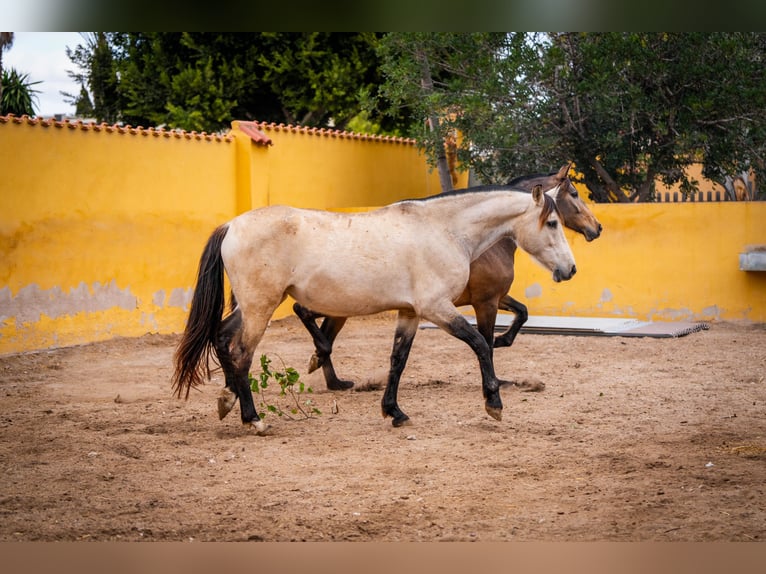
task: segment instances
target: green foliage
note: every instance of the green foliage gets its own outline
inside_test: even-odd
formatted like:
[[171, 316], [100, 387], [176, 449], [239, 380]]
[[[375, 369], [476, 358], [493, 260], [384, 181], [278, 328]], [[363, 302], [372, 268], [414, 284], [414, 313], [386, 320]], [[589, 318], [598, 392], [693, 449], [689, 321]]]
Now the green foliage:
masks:
[[32, 116], [36, 116], [36, 102], [37, 96], [40, 92], [31, 87], [41, 83], [41, 81], [30, 82], [27, 74], [20, 74], [15, 69], [11, 68], [2, 70], [2, 99], [0, 102], [0, 115], [13, 114], [17, 116], [27, 115]]
[[[68, 70], [68, 75], [81, 86], [81, 91], [77, 96], [64, 92], [65, 101], [75, 105], [76, 109], [82, 107], [91, 111], [90, 115], [103, 122], [114, 123], [123, 120], [122, 108], [124, 103], [120, 93], [119, 67], [117, 59], [111, 48], [113, 34], [101, 32], [82, 34], [86, 44], [80, 44], [74, 49], [67, 47], [67, 55], [82, 71], [78, 73]], [[88, 93], [92, 96], [84, 100]]]
[[552, 171], [573, 160], [594, 201], [651, 201], [655, 179], [679, 184], [684, 193], [694, 193], [699, 184], [685, 175], [687, 165], [702, 161], [704, 176], [716, 180], [753, 168], [759, 181], [766, 180], [766, 33], [747, 32], [685, 33], [445, 33], [441, 32], [391, 33], [262, 32], [246, 33], [181, 32], [99, 33], [85, 35], [86, 43], [67, 53], [82, 71], [71, 75], [92, 94], [94, 114], [99, 121], [121, 121], [130, 124], [212, 132], [227, 130], [234, 119], [285, 123], [414, 136], [443, 177], [445, 137], [461, 132], [457, 152], [462, 168], [469, 168], [486, 183], [503, 183], [516, 175]]
[[75, 103], [76, 107], [75, 112], [78, 117], [85, 118], [89, 118], [94, 117], [95, 111], [88, 92], [84, 85], [81, 89], [80, 94]]
[[682, 190], [690, 194], [698, 184], [684, 174], [684, 167], [702, 160], [705, 176], [720, 180], [727, 173], [740, 171], [748, 165], [763, 170], [763, 131], [766, 127], [765, 94], [756, 87], [763, 84], [764, 35], [743, 33], [603, 33], [603, 34], [554, 34], [550, 51], [563, 66], [556, 77], [549, 72], [540, 79], [550, 95], [546, 111], [554, 129], [565, 135], [562, 142], [582, 173], [593, 197], [599, 201], [651, 200], [656, 176], [669, 184], [680, 182]]
[[194, 68], [187, 68], [183, 70], [172, 79], [171, 86], [172, 90], [166, 106], [168, 113], [168, 125], [181, 126], [188, 130], [204, 131], [212, 126], [224, 125], [231, 116], [232, 112], [237, 102], [226, 97], [228, 92], [222, 79], [216, 77], [212, 58], [208, 57], [205, 61], [197, 61]]
[[[520, 128], [519, 101], [532, 99], [531, 88], [520, 82], [513, 84], [507, 81], [507, 69], [514, 76], [523, 64], [532, 65], [538, 62], [533, 44], [523, 35], [498, 33], [391, 33], [384, 36], [378, 46], [382, 70], [387, 80], [371, 100], [386, 111], [396, 114], [406, 107], [419, 121], [412, 124], [413, 130], [409, 135], [415, 137], [426, 151], [433, 166], [443, 151], [444, 138], [458, 129], [465, 137], [458, 149], [458, 156], [464, 166], [469, 166], [488, 182], [506, 180], [514, 175], [547, 169], [552, 162], [546, 157], [538, 157], [533, 150], [539, 147], [538, 141], [544, 134], [538, 129], [523, 142], [524, 133]], [[502, 173], [501, 156], [514, 155], [526, 167], [523, 172]]]
[[[70, 57], [82, 71], [74, 76], [90, 87], [97, 105], [95, 90], [104, 83], [98, 78], [116, 78], [116, 91], [108, 97], [117, 107], [120, 120], [131, 125], [158, 126], [212, 132], [227, 130], [232, 120], [252, 120], [346, 129], [348, 122], [362, 111], [362, 94], [371, 92], [382, 81], [375, 49], [378, 35], [371, 33], [265, 33], [150, 32], [146, 33], [99, 33], [71, 52]], [[396, 129], [398, 120], [373, 116], [369, 120], [385, 130]], [[107, 42], [111, 60], [95, 58], [101, 37]]]
[[[249, 380], [252, 391], [258, 393], [261, 399], [260, 407], [266, 410], [258, 415], [263, 417], [268, 413], [273, 413], [280, 417], [284, 416], [291, 420], [295, 420], [294, 417], [307, 418], [322, 414], [318, 408], [314, 407], [310, 398], [301, 401], [300, 395], [313, 393], [312, 388], [306, 386], [300, 379], [299, 373], [294, 369], [285, 365], [281, 358], [283, 370], [273, 370], [271, 366], [271, 359], [265, 354], [260, 357], [261, 370], [257, 378], [249, 373]], [[275, 383], [279, 388], [278, 397], [289, 397], [292, 403], [287, 412], [282, 410], [279, 406], [271, 402], [266, 395], [271, 383]]]
[[[766, 168], [766, 74], [766, 33], [509, 33], [389, 33], [380, 41], [379, 48], [386, 81], [379, 91], [393, 111], [407, 105], [422, 122], [415, 124], [418, 137], [434, 166], [443, 150], [444, 135], [457, 128], [464, 136], [457, 154], [485, 182], [502, 183], [512, 177], [538, 171], [551, 171], [573, 159], [595, 201], [651, 200], [656, 176], [668, 183], [680, 182], [683, 191], [690, 193], [698, 187], [683, 171], [688, 164], [703, 161], [705, 176], [720, 181], [726, 173], [737, 173], [751, 166], [762, 181]], [[430, 134], [423, 123], [436, 116], [437, 129]]]

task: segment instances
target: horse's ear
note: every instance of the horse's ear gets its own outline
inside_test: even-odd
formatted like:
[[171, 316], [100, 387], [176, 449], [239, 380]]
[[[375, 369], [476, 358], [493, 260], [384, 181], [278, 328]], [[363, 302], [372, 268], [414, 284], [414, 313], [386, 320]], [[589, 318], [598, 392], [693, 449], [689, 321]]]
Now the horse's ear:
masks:
[[567, 164], [566, 164], [559, 169], [556, 176], [559, 181], [563, 180], [567, 177], [569, 170], [571, 166], [571, 162]]
[[541, 206], [544, 200], [543, 195], [543, 190], [541, 185], [537, 183], [534, 187], [532, 191], [532, 195], [536, 205]]

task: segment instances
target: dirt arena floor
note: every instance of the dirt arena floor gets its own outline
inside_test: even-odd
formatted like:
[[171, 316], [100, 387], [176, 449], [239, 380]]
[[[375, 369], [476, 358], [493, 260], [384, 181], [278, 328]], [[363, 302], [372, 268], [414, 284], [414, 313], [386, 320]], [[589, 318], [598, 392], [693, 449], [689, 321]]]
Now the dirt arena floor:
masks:
[[713, 323], [709, 330], [674, 339], [569, 336], [521, 334], [513, 347], [495, 352], [497, 373], [503, 378], [544, 382], [547, 388], [538, 394], [503, 388], [504, 416], [500, 423], [485, 414], [477, 361], [468, 346], [436, 329], [419, 331], [400, 387], [399, 402], [413, 424], [398, 429], [380, 415], [380, 405], [395, 319], [387, 314], [350, 320], [336, 344], [335, 361], [339, 374], [357, 381], [356, 391], [327, 392], [320, 373], [304, 374], [313, 346], [296, 318], [273, 321], [258, 351], [297, 369], [314, 392], [309, 397], [322, 414], [301, 421], [269, 416], [270, 434], [258, 437], [240, 424], [238, 407], [221, 422], [214, 406], [223, 380], [220, 371], [186, 402], [171, 396], [172, 357], [178, 337], [153, 335], [49, 351], [0, 357], [0, 541], [764, 541], [766, 537], [766, 326]]

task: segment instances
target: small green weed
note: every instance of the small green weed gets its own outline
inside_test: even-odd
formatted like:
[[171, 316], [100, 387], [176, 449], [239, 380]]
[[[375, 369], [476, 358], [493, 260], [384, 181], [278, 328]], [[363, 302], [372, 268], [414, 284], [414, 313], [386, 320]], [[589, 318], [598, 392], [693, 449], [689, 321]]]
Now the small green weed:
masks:
[[[272, 370], [270, 358], [265, 354], [260, 357], [261, 371], [256, 379], [251, 372], [249, 378], [251, 389], [259, 395], [261, 400], [260, 408], [265, 410], [258, 415], [263, 418], [268, 413], [273, 413], [280, 417], [284, 416], [290, 420], [305, 419], [311, 418], [315, 415], [322, 415], [321, 411], [313, 405], [310, 398], [301, 401], [300, 395], [313, 393], [312, 388], [305, 385], [300, 379], [300, 375], [293, 367], [287, 367], [281, 357], [278, 358], [282, 364], [282, 370]], [[286, 411], [270, 401], [266, 394], [272, 382], [279, 386], [279, 397], [289, 397], [293, 404]]]

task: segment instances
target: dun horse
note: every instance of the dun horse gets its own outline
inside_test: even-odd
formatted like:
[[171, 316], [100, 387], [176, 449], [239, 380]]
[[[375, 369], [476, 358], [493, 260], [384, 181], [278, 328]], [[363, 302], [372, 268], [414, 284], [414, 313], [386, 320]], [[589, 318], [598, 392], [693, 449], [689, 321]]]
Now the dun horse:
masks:
[[[514, 279], [514, 257], [517, 246], [513, 237], [503, 237], [471, 263], [468, 283], [463, 291], [454, 302], [456, 306], [471, 305], [475, 311], [478, 329], [489, 345], [496, 347], [511, 346], [516, 336], [528, 317], [527, 307], [507, 294]], [[530, 192], [539, 184], [545, 189], [556, 188], [554, 198], [565, 226], [584, 235], [588, 242], [598, 238], [602, 230], [602, 226], [581, 198], [568, 177], [571, 164], [566, 164], [556, 172], [523, 176], [512, 180], [508, 183], [509, 187]], [[337, 375], [331, 360], [332, 344], [346, 322], [346, 317], [326, 317], [319, 328], [315, 322], [321, 315], [296, 303], [293, 308], [313, 337], [316, 350], [310, 361], [309, 373], [321, 367], [328, 388], [334, 390], [352, 388], [353, 382], [340, 379]], [[494, 339], [495, 323], [498, 309], [515, 313], [508, 331]], [[513, 383], [525, 390], [542, 390], [544, 384]], [[465, 193], [483, 191], [493, 187], [482, 186], [465, 189]], [[500, 384], [510, 384], [506, 380]]]
[[[275, 206], [248, 211], [215, 229], [202, 252], [188, 321], [175, 354], [174, 390], [179, 397], [202, 382], [212, 351], [223, 369], [226, 384], [218, 400], [219, 417], [223, 418], [239, 399], [241, 420], [261, 433], [267, 428], [256, 411], [248, 378], [253, 355], [275, 309], [289, 295], [302, 305], [326, 316], [343, 317], [371, 314], [387, 310], [399, 311], [388, 379], [382, 402], [382, 414], [399, 427], [409, 419], [397, 404], [398, 385], [421, 317], [467, 343], [478, 357], [486, 410], [494, 419], [501, 420], [502, 404], [492, 362], [491, 347], [458, 311], [453, 303], [468, 283], [471, 261], [506, 234], [514, 237], [516, 243], [552, 272], [555, 281], [568, 280], [577, 270], [554, 202], [538, 185], [532, 194], [502, 188], [470, 193], [456, 192], [424, 199], [403, 201], [366, 213], [348, 214]], [[224, 317], [224, 271], [228, 275], [236, 308]]]

